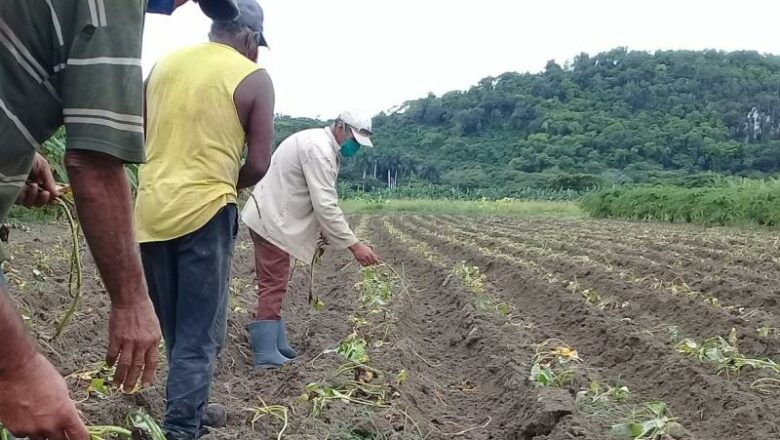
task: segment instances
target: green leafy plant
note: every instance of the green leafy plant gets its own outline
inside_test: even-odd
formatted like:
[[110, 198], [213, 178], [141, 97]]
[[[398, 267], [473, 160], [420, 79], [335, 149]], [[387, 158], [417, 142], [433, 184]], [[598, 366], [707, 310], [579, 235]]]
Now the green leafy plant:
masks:
[[394, 279], [381, 271], [382, 267], [367, 267], [362, 270], [362, 279], [355, 286], [360, 293], [360, 299], [362, 304], [369, 309], [370, 312], [375, 313], [388, 304], [393, 297], [395, 284]]
[[152, 440], [165, 440], [166, 438], [161, 428], [155, 420], [145, 412], [137, 411], [130, 414], [128, 418], [128, 424], [134, 428], [148, 433]]
[[588, 387], [582, 389], [577, 393], [576, 398], [577, 404], [593, 417], [598, 417], [605, 420], [614, 420], [621, 415], [626, 404], [631, 397], [631, 393], [626, 386], [620, 386], [618, 387], [596, 381], [592, 381]]
[[358, 336], [357, 332], [354, 332], [342, 341], [335, 351], [344, 358], [349, 361], [361, 364], [367, 363], [369, 359], [367, 352], [367, 342], [362, 338]]
[[[90, 440], [126, 439], [132, 439], [132, 431], [118, 426], [93, 426], [88, 428], [90, 436]], [[154, 438], [152, 439], [156, 440], [158, 439]]]
[[612, 434], [622, 438], [638, 440], [661, 440], [667, 438], [671, 432], [682, 429], [682, 427], [669, 413], [667, 406], [664, 402], [648, 402], [639, 410], [634, 412], [627, 422], [613, 425], [611, 429]]
[[111, 380], [115, 371], [115, 367], [109, 367], [104, 363], [73, 373], [67, 377], [90, 383], [86, 389], [87, 394], [92, 397], [96, 397], [101, 399], [111, 397], [117, 390], [111, 385]]
[[631, 394], [629, 390], [626, 386], [615, 387], [595, 381], [593, 381], [588, 388], [581, 390], [577, 395], [577, 400], [580, 401], [584, 400], [592, 403], [607, 402], [624, 402], [628, 400]]

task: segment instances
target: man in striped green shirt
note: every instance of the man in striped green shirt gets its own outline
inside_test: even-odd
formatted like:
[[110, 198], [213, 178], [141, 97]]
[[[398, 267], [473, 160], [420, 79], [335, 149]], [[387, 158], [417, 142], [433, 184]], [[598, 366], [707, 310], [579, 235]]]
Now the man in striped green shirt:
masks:
[[[0, 223], [4, 221], [14, 203], [32, 206], [51, 204], [59, 194], [47, 162], [38, 152], [40, 145], [64, 123], [68, 139], [65, 161], [73, 191], [81, 225], [112, 301], [106, 362], [117, 365], [115, 382], [130, 391], [140, 378], [143, 386], [151, 383], [156, 369], [161, 331], [148, 295], [132, 225], [130, 189], [124, 171], [124, 164], [143, 162], [143, 99], [141, 61], [142, 33], [147, 0], [0, 0]], [[9, 298], [5, 281], [0, 271], [0, 422], [15, 434], [35, 438], [81, 440], [89, 438], [68, 395], [64, 381], [51, 364], [37, 352]], [[236, 16], [235, 0], [201, 0], [201, 7], [208, 15]], [[150, 0], [153, 11], [169, 13], [187, 0]], [[0, 243], [0, 261], [10, 258]]]

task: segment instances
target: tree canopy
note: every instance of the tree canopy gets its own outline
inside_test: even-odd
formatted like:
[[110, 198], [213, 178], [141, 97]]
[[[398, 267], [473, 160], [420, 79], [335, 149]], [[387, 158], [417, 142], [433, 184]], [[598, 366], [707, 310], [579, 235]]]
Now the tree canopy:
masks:
[[[569, 182], [560, 175], [579, 175], [592, 184], [602, 181], [619, 183], [642, 181], [669, 174], [692, 174], [704, 172], [758, 176], [780, 172], [780, 56], [763, 55], [756, 52], [682, 51], [639, 52], [619, 48], [593, 56], [583, 53], [563, 65], [550, 60], [541, 73], [505, 73], [497, 77], [487, 77], [466, 91], [454, 91], [405, 102], [398, 110], [375, 116], [375, 148], [345, 162], [343, 176], [349, 182], [374, 186], [421, 181], [463, 188], [484, 188], [516, 185], [549, 187]], [[279, 141], [298, 129], [326, 124], [312, 119], [281, 117], [277, 119], [277, 137]]]

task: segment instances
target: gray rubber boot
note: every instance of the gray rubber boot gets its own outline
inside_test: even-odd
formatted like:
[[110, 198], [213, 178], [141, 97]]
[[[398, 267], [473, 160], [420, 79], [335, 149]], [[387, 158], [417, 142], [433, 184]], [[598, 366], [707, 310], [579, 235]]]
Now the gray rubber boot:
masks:
[[266, 369], [279, 367], [291, 361], [290, 359], [281, 355], [277, 347], [277, 341], [279, 328], [278, 321], [267, 321], [255, 321], [249, 325], [250, 340], [254, 351], [255, 359], [255, 369]]
[[286, 323], [282, 318], [278, 322], [278, 327], [279, 327], [277, 339], [277, 347], [279, 351], [283, 356], [287, 358], [292, 359], [296, 358], [297, 354], [295, 350], [291, 347], [288, 341], [286, 327]]

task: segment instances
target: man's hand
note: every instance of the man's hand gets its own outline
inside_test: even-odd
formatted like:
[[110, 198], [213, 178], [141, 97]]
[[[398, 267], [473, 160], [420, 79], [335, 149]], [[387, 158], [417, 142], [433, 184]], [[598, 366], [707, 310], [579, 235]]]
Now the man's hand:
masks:
[[112, 365], [119, 359], [114, 382], [123, 385], [125, 390], [132, 392], [143, 370], [142, 385], [148, 385], [152, 383], [157, 363], [159, 342], [161, 338], [159, 324], [148, 294], [137, 243], [133, 234], [131, 193], [123, 164], [120, 160], [106, 154], [87, 151], [71, 150], [66, 153], [65, 163], [69, 174], [80, 222], [92, 254], [111, 298], [112, 306], [109, 318], [109, 345], [106, 357], [107, 363]]
[[31, 171], [26, 184], [17, 198], [16, 203], [26, 207], [41, 207], [53, 203], [60, 194], [55, 182], [51, 169], [47, 160], [40, 154], [36, 153], [33, 160]]
[[126, 392], [133, 392], [140, 376], [142, 387], [147, 387], [152, 384], [157, 367], [159, 351], [159, 343], [161, 338], [160, 327], [150, 300], [147, 299], [131, 306], [112, 305], [109, 320], [109, 343], [106, 358], [107, 365], [112, 366], [119, 359], [114, 377], [114, 385], [122, 385]]
[[0, 420], [7, 429], [16, 436], [54, 440], [89, 440], [89, 433], [80, 419], [73, 403], [70, 399], [66, 385], [62, 377], [42, 355], [36, 354], [24, 367], [19, 368], [0, 380]]
[[358, 263], [365, 267], [370, 266], [376, 265], [380, 263], [379, 259], [370, 247], [361, 243], [357, 243], [349, 248], [352, 252], [354, 256]]

